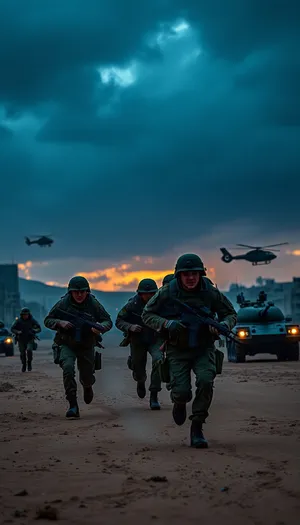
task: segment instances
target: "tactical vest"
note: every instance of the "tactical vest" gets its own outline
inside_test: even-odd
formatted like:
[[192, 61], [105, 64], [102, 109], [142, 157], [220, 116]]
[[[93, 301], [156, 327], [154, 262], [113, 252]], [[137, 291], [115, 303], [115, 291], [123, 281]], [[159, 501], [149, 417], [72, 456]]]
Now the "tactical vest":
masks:
[[31, 316], [26, 320], [24, 320], [20, 317], [17, 321], [14, 327], [15, 330], [19, 330], [23, 332], [17, 336], [18, 341], [25, 342], [23, 343], [28, 342], [34, 339], [35, 335], [32, 332], [33, 328], [38, 325], [37, 321]]
[[203, 287], [196, 292], [198, 293], [193, 293], [186, 292], [178, 286], [177, 278], [171, 281], [168, 287], [168, 295], [169, 297], [163, 312], [163, 317], [173, 319], [179, 319], [182, 311], [178, 305], [172, 301], [172, 297], [176, 298], [196, 309], [204, 306], [213, 312], [213, 301], [216, 288], [213, 285], [209, 279], [203, 277], [202, 279]]
[[127, 314], [124, 320], [131, 324], [135, 324], [142, 327], [142, 332], [136, 333], [131, 332], [130, 337], [132, 341], [136, 340], [145, 344], [153, 344], [157, 337], [156, 333], [142, 322], [142, 314], [145, 304], [137, 293], [130, 301], [131, 309]]

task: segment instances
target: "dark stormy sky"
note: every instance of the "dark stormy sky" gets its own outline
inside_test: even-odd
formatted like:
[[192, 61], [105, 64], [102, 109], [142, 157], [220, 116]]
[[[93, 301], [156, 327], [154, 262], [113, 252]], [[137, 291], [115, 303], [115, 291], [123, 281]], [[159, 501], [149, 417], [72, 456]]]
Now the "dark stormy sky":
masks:
[[[290, 241], [289, 252], [299, 249], [300, 131], [300, 2], [295, 0], [75, 0], [0, 0], [0, 143], [2, 263], [14, 259], [24, 265], [22, 274], [47, 281], [64, 283], [76, 272], [86, 272], [102, 289], [135, 288], [135, 280], [150, 274], [159, 280], [184, 250], [200, 253], [221, 287], [238, 278], [248, 283], [260, 274], [271, 275], [283, 280], [298, 274], [298, 258], [282, 250], [280, 258], [265, 269], [254, 269], [247, 263], [225, 264], [219, 261], [219, 247], [224, 245], [232, 249], [235, 243], [266, 244]], [[51, 234], [55, 237], [52, 249], [24, 245], [24, 235]]]

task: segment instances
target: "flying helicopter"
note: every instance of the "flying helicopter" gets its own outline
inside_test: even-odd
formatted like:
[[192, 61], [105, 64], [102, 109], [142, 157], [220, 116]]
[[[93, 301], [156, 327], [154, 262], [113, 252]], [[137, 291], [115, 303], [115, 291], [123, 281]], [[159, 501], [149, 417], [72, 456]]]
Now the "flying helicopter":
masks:
[[37, 239], [31, 240], [27, 237], [25, 237], [25, 241], [28, 246], [35, 244], [39, 245], [41, 247], [47, 247], [45, 246], [51, 247], [54, 241], [51, 239], [51, 235], [46, 235], [48, 236], [43, 235], [43, 236], [36, 235]]
[[277, 257], [274, 252], [278, 252], [281, 251], [276, 249], [268, 250], [266, 249], [271, 248], [278, 246], [290, 244], [288, 242], [260, 247], [251, 246], [249, 245], [239, 244], [235, 245], [240, 249], [248, 248], [251, 250], [244, 254], [238, 255], [232, 255], [225, 247], [219, 249], [223, 255], [221, 258], [222, 262], [229, 263], [235, 260], [244, 260], [250, 262], [253, 266], [270, 264], [272, 260], [276, 259]]

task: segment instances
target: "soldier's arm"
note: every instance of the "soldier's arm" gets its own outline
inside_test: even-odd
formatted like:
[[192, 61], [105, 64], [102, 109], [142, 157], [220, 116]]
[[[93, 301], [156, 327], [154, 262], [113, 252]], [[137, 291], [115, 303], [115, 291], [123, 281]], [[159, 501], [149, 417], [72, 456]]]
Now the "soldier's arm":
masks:
[[161, 308], [163, 304], [166, 300], [168, 296], [168, 287], [164, 287], [159, 289], [157, 293], [151, 298], [145, 306], [142, 315], [142, 320], [146, 326], [158, 332], [162, 330], [167, 320], [159, 315]]
[[59, 317], [59, 313], [57, 312], [57, 308], [59, 308], [63, 305], [61, 300], [54, 305], [44, 320], [44, 324], [46, 328], [53, 330], [57, 330], [58, 328], [58, 324], [60, 320]]
[[237, 319], [237, 314], [231, 302], [227, 298], [226, 296], [216, 289], [215, 294], [216, 294], [214, 302], [214, 311], [218, 314], [218, 321], [226, 323], [226, 324], [230, 330], [235, 326]]
[[41, 331], [41, 327], [37, 320], [33, 319], [33, 329], [36, 333], [40, 333]]
[[15, 320], [11, 327], [10, 331], [15, 335], [17, 335], [18, 331], [19, 331], [18, 328], [18, 320]]
[[132, 302], [130, 300], [119, 312], [116, 319], [115, 324], [116, 327], [120, 330], [124, 332], [128, 332], [130, 329], [132, 325], [133, 324], [129, 323], [127, 319], [128, 319], [131, 312], [131, 306]]
[[111, 318], [109, 314], [101, 304], [97, 301], [97, 309], [96, 322], [100, 323], [103, 328], [103, 333], [107, 332], [112, 329], [113, 324]]

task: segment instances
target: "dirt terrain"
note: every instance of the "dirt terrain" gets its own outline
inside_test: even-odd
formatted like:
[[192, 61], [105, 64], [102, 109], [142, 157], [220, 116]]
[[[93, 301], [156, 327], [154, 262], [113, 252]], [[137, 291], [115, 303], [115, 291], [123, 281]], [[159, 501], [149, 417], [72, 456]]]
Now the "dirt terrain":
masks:
[[29, 524], [41, 520], [58, 520], [65, 523], [119, 525], [140, 524], [271, 525], [298, 525], [300, 521], [300, 363], [253, 362], [237, 365], [225, 363], [223, 375], [216, 380], [214, 401], [205, 431], [209, 444], [208, 450], [193, 450], [188, 446], [189, 422], [179, 428], [172, 421], [169, 393], [164, 388], [161, 394], [162, 408], [161, 412], [150, 412], [147, 399], [138, 400], [134, 383], [126, 366], [127, 350], [118, 348], [112, 337], [103, 353], [103, 370], [97, 373], [94, 402], [89, 406], [84, 405], [80, 391], [81, 420], [69, 421], [65, 419], [65, 405], [60, 368], [52, 363], [51, 346], [43, 343], [35, 354], [34, 371], [22, 375], [18, 355], [12, 358], [0, 358], [0, 486], [0, 523]]

